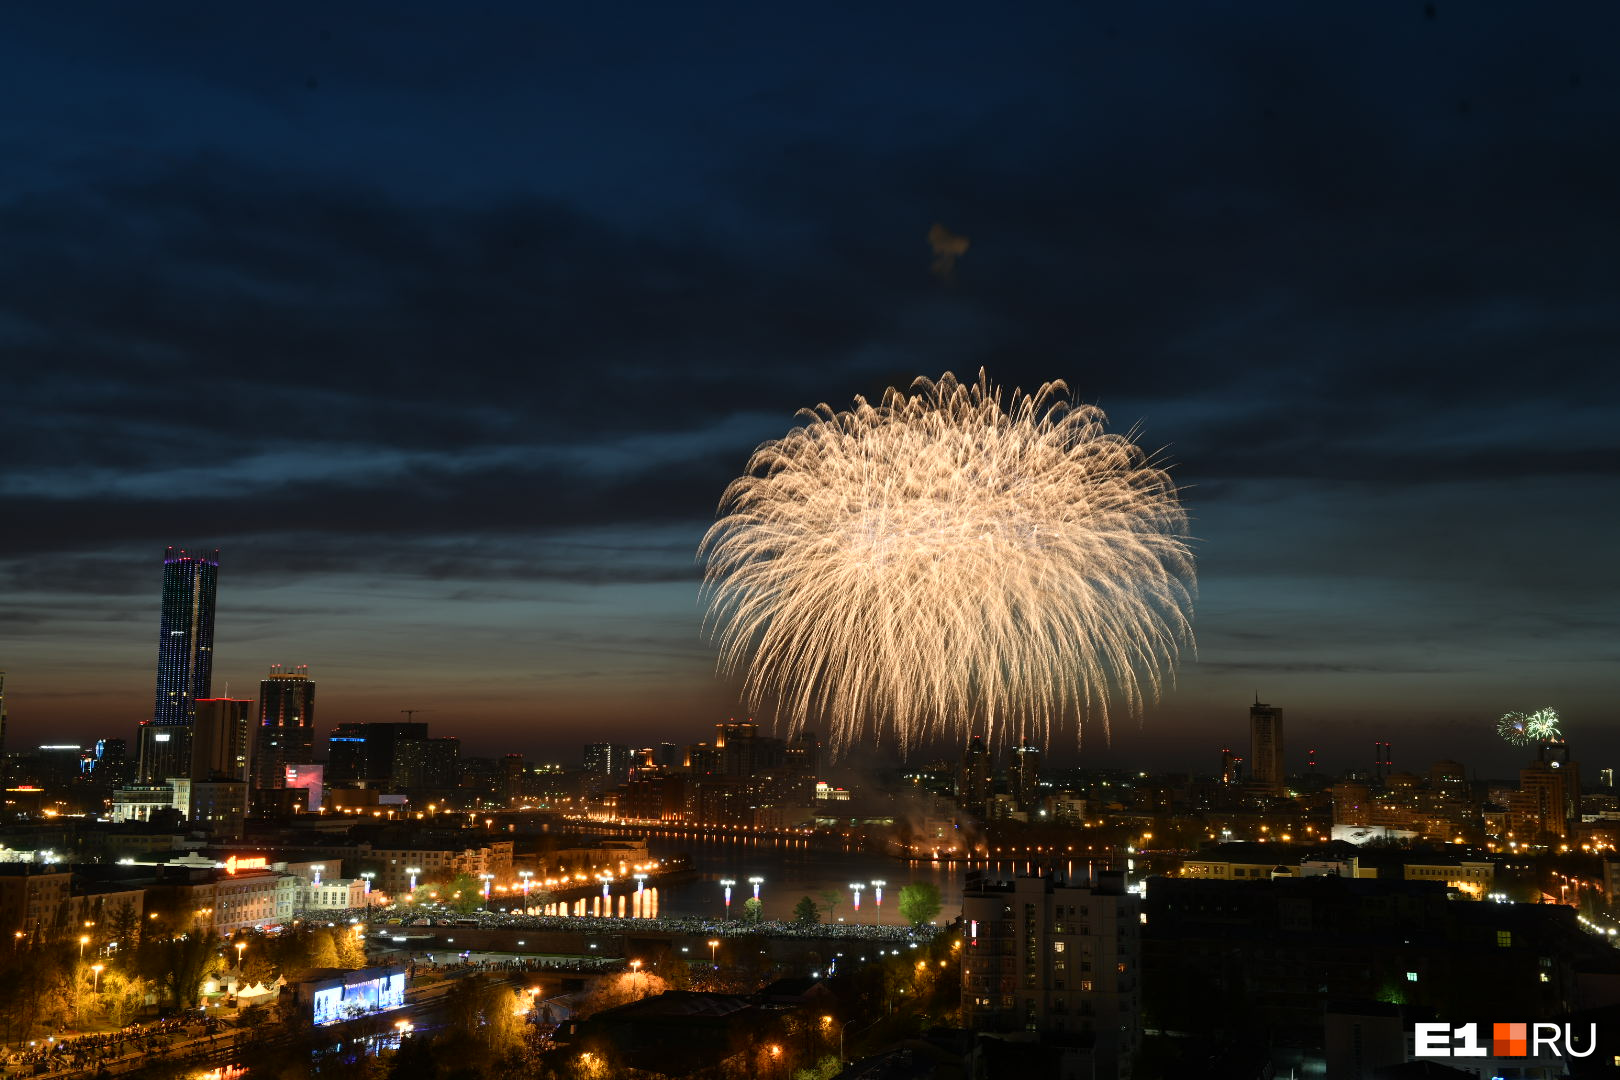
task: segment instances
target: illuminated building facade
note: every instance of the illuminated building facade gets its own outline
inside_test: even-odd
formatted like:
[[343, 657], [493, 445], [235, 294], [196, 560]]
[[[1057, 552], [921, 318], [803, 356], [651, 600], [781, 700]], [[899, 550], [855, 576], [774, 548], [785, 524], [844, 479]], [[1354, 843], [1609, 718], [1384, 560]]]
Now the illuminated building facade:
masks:
[[209, 557], [197, 556], [170, 547], [165, 554], [160, 616], [160, 635], [153, 720], [142, 725], [138, 777], [143, 784], [189, 774], [191, 725], [194, 719], [196, 699], [210, 697], [218, 565], [218, 551]]
[[1090, 1045], [1094, 1077], [1128, 1078], [1133, 1055], [1140, 1044], [1140, 898], [1127, 892], [1123, 871], [1102, 871], [1095, 880], [1074, 885], [1049, 875], [990, 882], [970, 875], [962, 902], [967, 944], [962, 963], [962, 1026], [981, 1032], [1026, 1032], [1063, 1038], [1076, 1036]]
[[272, 665], [266, 678], [260, 682], [254, 769], [254, 787], [263, 789], [284, 787], [287, 765], [309, 765], [314, 759], [315, 682], [310, 679], [307, 664], [284, 670], [282, 665]]

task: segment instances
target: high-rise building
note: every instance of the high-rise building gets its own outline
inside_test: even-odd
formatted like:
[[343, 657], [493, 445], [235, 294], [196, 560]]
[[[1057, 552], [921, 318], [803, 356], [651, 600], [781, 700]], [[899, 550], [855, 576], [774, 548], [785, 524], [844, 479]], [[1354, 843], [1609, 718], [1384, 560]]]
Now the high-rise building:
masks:
[[1140, 1043], [1140, 898], [1127, 892], [1124, 871], [1102, 871], [1095, 880], [1072, 884], [1049, 875], [1019, 877], [1011, 881], [989, 881], [971, 873], [962, 897], [966, 944], [962, 961], [962, 1026], [981, 1032], [1024, 1032], [1090, 1047], [1090, 1068], [1077, 1067], [1071, 1075], [1128, 1078], [1132, 1057]]
[[249, 779], [254, 726], [252, 719], [253, 702], [248, 699], [218, 698], [203, 698], [196, 701], [196, 713], [192, 737], [190, 778], [195, 781], [227, 781], [247, 783]]
[[262, 789], [284, 787], [287, 766], [313, 763], [314, 757], [314, 740], [315, 684], [309, 677], [307, 664], [286, 670], [280, 664], [271, 666], [266, 678], [261, 680], [254, 759], [254, 787]]
[[4, 691], [5, 671], [0, 671], [0, 761], [4, 760], [5, 754], [7, 727], [7, 716]]
[[616, 782], [626, 780], [632, 764], [630, 749], [626, 746], [604, 742], [585, 744], [583, 748], [583, 770], [593, 779], [607, 780]]
[[153, 719], [143, 724], [139, 740], [139, 779], [141, 783], [159, 782], [170, 777], [187, 775], [190, 763], [190, 740], [196, 700], [211, 696], [215, 604], [218, 570], [218, 551], [206, 558], [171, 548], [165, 554], [160, 616], [160, 635]]
[[[457, 786], [461, 780], [461, 761], [459, 751], [459, 740], [453, 737], [414, 737], [408, 736], [393, 739], [390, 752], [392, 761], [388, 782], [390, 789], [396, 792], [445, 789]], [[368, 748], [373, 744], [368, 737]]]
[[962, 808], [982, 815], [988, 806], [993, 788], [993, 757], [982, 736], [974, 735], [964, 750], [955, 785], [957, 799]]
[[175, 724], [143, 723], [138, 730], [138, 759], [137, 782], [142, 785], [161, 784], [170, 779], [188, 777], [191, 769], [193, 720]]
[[[333, 729], [329, 745], [329, 761], [325, 776], [329, 784], [357, 783], [373, 787], [381, 787], [391, 785], [395, 780], [397, 746], [401, 743], [428, 739], [428, 725], [424, 722], [341, 724]], [[412, 758], [411, 767], [421, 758], [419, 754]]]
[[1285, 788], [1286, 776], [1284, 753], [1283, 710], [1260, 702], [1257, 695], [1250, 712], [1251, 751], [1249, 771], [1253, 782], [1275, 792], [1280, 792]]
[[1009, 773], [1011, 793], [1018, 810], [1029, 811], [1037, 807], [1041, 800], [1040, 783], [1040, 771], [1042, 763], [1041, 750], [1024, 740], [1020, 740], [1020, 745], [1014, 748]]
[[1566, 776], [1560, 769], [1542, 761], [1535, 761], [1520, 771], [1520, 788], [1510, 798], [1508, 822], [1510, 833], [1522, 842], [1543, 842], [1562, 839], [1568, 834]]

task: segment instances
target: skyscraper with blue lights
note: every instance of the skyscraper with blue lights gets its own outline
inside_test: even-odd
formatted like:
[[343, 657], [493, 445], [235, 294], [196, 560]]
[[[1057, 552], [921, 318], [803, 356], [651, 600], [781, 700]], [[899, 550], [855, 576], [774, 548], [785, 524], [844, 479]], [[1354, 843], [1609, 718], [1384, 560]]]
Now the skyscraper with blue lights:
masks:
[[200, 556], [170, 547], [165, 555], [154, 715], [141, 729], [139, 778], [142, 783], [160, 782], [169, 776], [189, 776], [191, 738], [197, 699], [210, 697], [218, 555]]

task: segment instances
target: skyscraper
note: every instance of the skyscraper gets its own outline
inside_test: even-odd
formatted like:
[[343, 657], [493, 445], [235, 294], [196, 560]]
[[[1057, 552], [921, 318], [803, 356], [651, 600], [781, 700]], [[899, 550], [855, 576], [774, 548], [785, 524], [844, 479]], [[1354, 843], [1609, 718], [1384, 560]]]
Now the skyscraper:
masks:
[[271, 667], [266, 678], [261, 680], [256, 743], [254, 750], [254, 787], [262, 789], [285, 787], [286, 765], [311, 764], [314, 759], [314, 712], [315, 684], [309, 677], [307, 664], [286, 670], [279, 664]]
[[4, 760], [5, 752], [7, 717], [5, 702], [4, 688], [5, 672], [0, 670], [0, 761]]
[[146, 784], [189, 774], [191, 728], [195, 717], [196, 699], [210, 697], [218, 552], [209, 557], [197, 556], [170, 547], [165, 554], [161, 603], [160, 634], [153, 720], [142, 724], [139, 742], [139, 781]]
[[1009, 786], [1018, 809], [1024, 811], [1035, 809], [1041, 801], [1040, 778], [1042, 755], [1040, 749], [1028, 743], [1027, 739], [1020, 739], [1020, 745], [1014, 749], [1009, 770]]
[[253, 725], [252, 720], [252, 701], [247, 699], [206, 698], [197, 700], [193, 732], [190, 777], [197, 781], [234, 781], [246, 783], [249, 777]]
[[1283, 710], [1260, 702], [1257, 696], [1250, 710], [1251, 745], [1250, 775], [1254, 783], [1278, 792], [1283, 790], [1286, 779], [1284, 755]]
[[977, 814], [985, 814], [993, 789], [993, 756], [982, 736], [973, 735], [964, 750], [956, 779], [955, 792], [959, 805], [964, 809]]

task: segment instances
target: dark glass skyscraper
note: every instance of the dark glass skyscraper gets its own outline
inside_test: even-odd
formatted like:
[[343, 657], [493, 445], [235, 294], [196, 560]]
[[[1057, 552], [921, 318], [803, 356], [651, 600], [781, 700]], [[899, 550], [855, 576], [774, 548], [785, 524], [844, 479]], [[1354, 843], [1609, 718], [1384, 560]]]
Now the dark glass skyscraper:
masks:
[[268, 675], [260, 684], [257, 742], [254, 753], [255, 787], [265, 789], [285, 787], [285, 767], [291, 764], [311, 764], [314, 759], [314, 729], [315, 683], [309, 677], [307, 664], [287, 670], [279, 664], [271, 667]]
[[218, 551], [210, 557], [195, 556], [171, 547], [167, 550], [164, 566], [154, 724], [186, 724], [194, 719], [196, 699], [211, 697], [211, 677], [218, 564]]
[[139, 742], [139, 779], [141, 783], [161, 782], [170, 776], [189, 776], [191, 740], [197, 698], [210, 698], [218, 551], [206, 558], [169, 548], [165, 555], [154, 717], [142, 725]]

